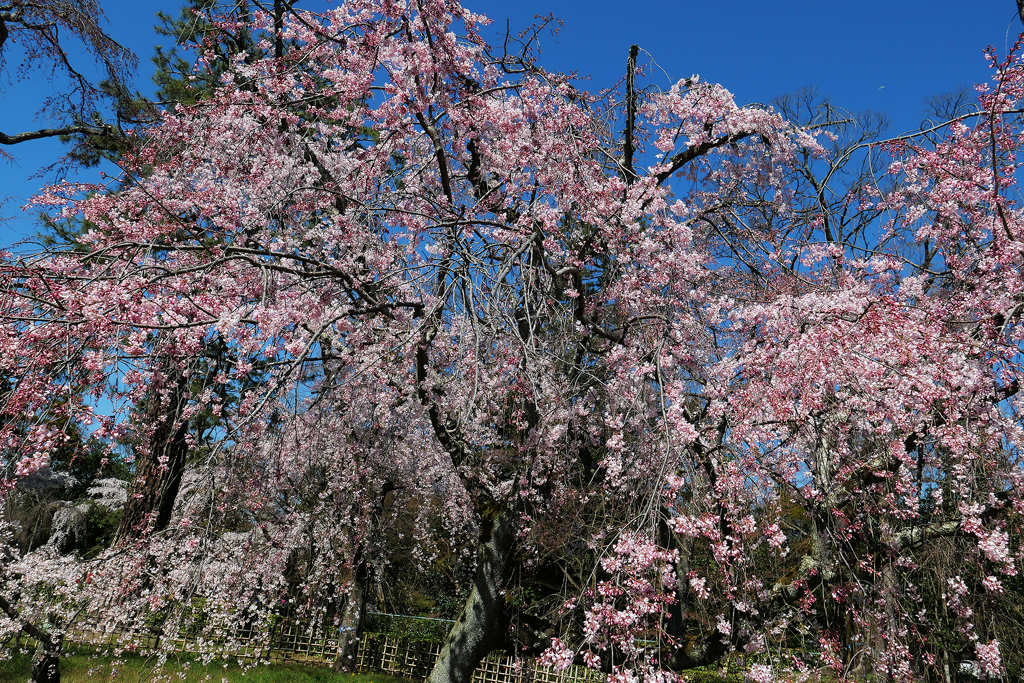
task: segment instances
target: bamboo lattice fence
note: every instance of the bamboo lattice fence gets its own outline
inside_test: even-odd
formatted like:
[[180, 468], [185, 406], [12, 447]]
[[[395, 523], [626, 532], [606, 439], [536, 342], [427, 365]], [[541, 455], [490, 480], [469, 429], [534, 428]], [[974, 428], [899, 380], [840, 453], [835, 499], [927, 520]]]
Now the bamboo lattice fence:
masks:
[[[159, 650], [188, 653], [216, 653], [247, 660], [258, 660], [279, 663], [289, 662], [328, 666], [334, 664], [339, 644], [338, 634], [321, 629], [317, 632], [297, 623], [282, 623], [275, 627], [268, 638], [256, 639], [245, 633], [222, 633], [203, 637], [183, 635], [175, 638], [162, 639], [158, 636], [121, 633], [114, 631], [101, 633], [88, 629], [87, 625], [68, 633], [67, 639], [72, 642], [93, 647], [150, 651]], [[441, 645], [437, 643], [389, 637], [368, 632], [362, 636], [356, 656], [355, 668], [359, 671], [375, 671], [406, 678], [424, 680], [440, 655]], [[603, 683], [606, 675], [580, 666], [573, 666], [561, 672], [544, 667], [532, 658], [515, 659], [496, 652], [485, 658], [474, 674], [472, 683]]]

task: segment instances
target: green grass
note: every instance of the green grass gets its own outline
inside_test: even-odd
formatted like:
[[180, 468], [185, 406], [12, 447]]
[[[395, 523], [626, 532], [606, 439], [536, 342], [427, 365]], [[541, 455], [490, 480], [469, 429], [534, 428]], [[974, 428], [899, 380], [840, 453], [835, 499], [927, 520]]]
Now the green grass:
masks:
[[[295, 664], [277, 664], [242, 670], [234, 660], [226, 668], [223, 662], [216, 662], [206, 665], [187, 656], [170, 658], [164, 667], [156, 669], [154, 660], [127, 654], [115, 662], [108, 655], [78, 653], [61, 659], [61, 683], [96, 683], [106, 681], [125, 683], [221, 683], [225, 681], [232, 683], [409, 683], [408, 679], [373, 673], [354, 674], [333, 672], [329, 667], [314, 667]], [[15, 651], [10, 659], [0, 660], [0, 682], [29, 681], [30, 655]]]

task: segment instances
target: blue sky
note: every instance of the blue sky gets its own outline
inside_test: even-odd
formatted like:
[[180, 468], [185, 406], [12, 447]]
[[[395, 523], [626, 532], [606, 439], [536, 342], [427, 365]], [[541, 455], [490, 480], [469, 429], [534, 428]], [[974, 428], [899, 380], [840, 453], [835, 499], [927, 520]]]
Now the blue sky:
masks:
[[[1021, 30], [1013, 0], [888, 0], [863, 0], [857, 2], [718, 0], [623, 2], [564, 0], [464, 0], [466, 6], [495, 20], [483, 33], [494, 42], [507, 23], [515, 32], [533, 23], [535, 15], [553, 14], [565, 23], [558, 36], [542, 35], [542, 64], [550, 70], [573, 71], [592, 78], [588, 87], [595, 90], [613, 83], [623, 75], [629, 46], [637, 42], [669, 76], [659, 75], [652, 79], [663, 84], [695, 74], [728, 87], [741, 103], [762, 102], [814, 85], [837, 105], [853, 110], [869, 109], [886, 113], [892, 121], [892, 134], [915, 128], [923, 116], [925, 98], [972, 85], [989, 77], [981, 51], [991, 44], [1003, 55]], [[15, 163], [0, 162], [0, 245], [9, 245], [36, 232], [33, 224], [19, 208], [50, 177], [30, 178], [61, 155], [63, 146], [53, 141], [35, 141], [4, 149], [15, 157]], [[141, 65], [135, 87], [147, 94], [152, 92], [150, 55], [154, 44], [169, 44], [152, 30], [157, 10], [176, 16], [181, 5], [173, 0], [108, 0], [102, 3], [109, 21], [109, 35], [137, 53]], [[45, 94], [63, 84], [38, 78], [18, 83], [6, 71], [0, 81], [0, 130], [10, 134], [40, 127], [47, 122], [32, 119]], [[299, 6], [314, 10], [329, 6], [322, 0], [303, 0]], [[16, 51], [5, 56], [9, 64], [17, 61]], [[91, 180], [92, 170], [77, 177]]]

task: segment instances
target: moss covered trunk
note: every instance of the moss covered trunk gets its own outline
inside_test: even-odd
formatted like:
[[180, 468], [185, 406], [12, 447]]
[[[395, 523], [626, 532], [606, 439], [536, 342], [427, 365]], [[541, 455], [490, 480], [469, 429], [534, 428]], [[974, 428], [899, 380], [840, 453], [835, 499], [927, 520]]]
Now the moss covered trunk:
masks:
[[464, 608], [449, 634], [438, 659], [426, 683], [470, 683], [474, 672], [482, 660], [489, 652], [502, 644], [509, 621], [504, 595], [513, 567], [513, 558], [516, 542], [516, 516], [513, 510], [505, 509], [496, 516], [482, 534], [473, 587]]

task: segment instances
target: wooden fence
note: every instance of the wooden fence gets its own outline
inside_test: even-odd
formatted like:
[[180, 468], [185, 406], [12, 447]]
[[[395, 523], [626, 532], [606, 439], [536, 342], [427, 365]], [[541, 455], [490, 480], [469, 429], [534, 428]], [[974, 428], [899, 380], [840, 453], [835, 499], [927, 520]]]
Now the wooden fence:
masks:
[[[246, 660], [258, 660], [279, 663], [291, 662], [323, 666], [333, 665], [338, 651], [338, 634], [322, 630], [318, 633], [300, 624], [280, 624], [266, 637], [257, 640], [244, 633], [225, 633], [213, 636], [162, 639], [158, 636], [94, 631], [86, 625], [67, 634], [67, 641], [93, 647], [148, 651], [158, 650], [193, 653], [219, 653]], [[356, 656], [355, 668], [359, 671], [375, 671], [406, 678], [424, 680], [440, 655], [441, 645], [437, 643], [386, 637], [379, 634], [367, 633], [362, 636]], [[542, 666], [533, 658], [513, 659], [495, 651], [483, 661], [474, 674], [472, 683], [604, 683], [605, 674], [575, 665], [561, 672]]]
[[[374, 634], [365, 634], [360, 643], [356, 666], [359, 671], [377, 671], [413, 679], [424, 679], [432, 669], [440, 653], [441, 644], [392, 639]], [[542, 666], [533, 658], [514, 659], [495, 651], [483, 660], [473, 675], [473, 683], [603, 683], [605, 675], [582, 666], [573, 666], [561, 672]]]

